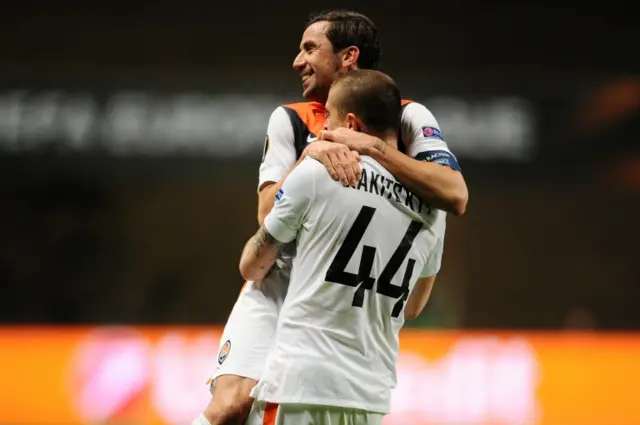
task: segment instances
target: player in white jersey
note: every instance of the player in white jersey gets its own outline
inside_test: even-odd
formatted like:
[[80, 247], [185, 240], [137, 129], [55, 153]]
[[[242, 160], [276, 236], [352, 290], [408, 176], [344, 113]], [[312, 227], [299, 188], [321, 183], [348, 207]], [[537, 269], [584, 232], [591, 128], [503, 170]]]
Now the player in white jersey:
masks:
[[[320, 162], [308, 157], [289, 175], [276, 197], [275, 205], [256, 234], [245, 246], [240, 263], [240, 271], [246, 279], [261, 280], [274, 264], [280, 247], [296, 239], [296, 250], [288, 291], [280, 312], [274, 344], [261, 379], [252, 392], [258, 406], [249, 419], [250, 424], [265, 424], [266, 402], [279, 404], [274, 423], [282, 425], [305, 424], [342, 424], [347, 423], [378, 424], [389, 410], [390, 393], [395, 384], [395, 365], [398, 352], [398, 334], [404, 322], [403, 307], [420, 278], [428, 289], [440, 267], [444, 237], [446, 213], [423, 203], [372, 157], [362, 156], [362, 175], [355, 188], [332, 180]], [[401, 99], [395, 83], [387, 75], [371, 70], [358, 70], [342, 75], [332, 86], [327, 102], [328, 128], [345, 127], [375, 135], [386, 145], [380, 149], [397, 149], [397, 133], [401, 112]]]
[[[321, 14], [308, 21], [300, 45], [300, 51], [293, 64], [302, 77], [305, 98], [313, 101], [281, 106], [274, 111], [269, 121], [263, 159], [260, 169], [258, 221], [260, 225], [272, 207], [274, 197], [288, 173], [306, 157], [317, 158], [334, 178], [355, 186], [359, 178], [358, 155], [344, 144], [315, 140], [324, 126], [325, 112], [324, 106], [331, 83], [341, 73], [360, 68], [377, 68], [380, 55], [380, 42], [375, 24], [359, 13], [338, 11]], [[278, 263], [258, 289], [251, 280], [243, 288], [224, 329], [214, 375], [215, 387], [211, 401], [204, 413], [193, 423], [209, 425], [243, 422], [252, 404], [249, 393], [260, 377], [273, 339], [279, 310], [287, 288], [291, 256], [283, 253]], [[434, 116], [423, 105], [405, 101], [399, 135], [400, 151], [377, 150], [378, 138], [355, 132], [326, 132], [336, 141], [349, 144], [375, 158], [401, 182], [426, 203], [458, 215], [463, 214], [467, 200], [467, 189], [456, 160], [449, 150]]]

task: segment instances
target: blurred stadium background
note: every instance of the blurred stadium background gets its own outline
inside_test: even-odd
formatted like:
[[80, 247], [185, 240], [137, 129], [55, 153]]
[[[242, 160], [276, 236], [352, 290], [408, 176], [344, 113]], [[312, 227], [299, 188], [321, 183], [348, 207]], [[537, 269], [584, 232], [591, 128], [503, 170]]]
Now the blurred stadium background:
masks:
[[215, 362], [220, 331], [242, 284], [236, 267], [242, 245], [256, 228], [257, 174], [268, 115], [278, 104], [300, 99], [299, 77], [290, 68], [309, 11], [348, 6], [369, 15], [380, 27], [384, 42], [383, 69], [397, 80], [405, 97], [424, 103], [435, 114], [453, 151], [459, 156], [471, 193], [466, 217], [450, 218], [443, 269], [426, 312], [403, 334], [398, 387], [387, 424], [526, 425], [640, 425], [640, 273], [638, 268], [640, 231], [640, 86], [637, 15], [612, 3], [546, 8], [529, 1], [494, 8], [469, 2], [397, 2], [375, 4], [361, 0], [346, 4], [273, 2], [90, 4], [20, 2], [4, 12], [0, 33], [0, 370], [0, 424], [109, 424], [174, 425], [189, 423], [208, 401], [205, 381]]

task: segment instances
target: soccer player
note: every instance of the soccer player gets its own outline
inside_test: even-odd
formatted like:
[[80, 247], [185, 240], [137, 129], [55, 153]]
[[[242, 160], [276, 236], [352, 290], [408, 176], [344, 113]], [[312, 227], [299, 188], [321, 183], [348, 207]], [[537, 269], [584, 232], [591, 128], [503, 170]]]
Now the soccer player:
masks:
[[[382, 52], [377, 27], [364, 15], [347, 11], [335, 11], [314, 16], [307, 24], [300, 43], [300, 50], [292, 66], [302, 75], [303, 95], [309, 101], [280, 106], [270, 116], [260, 171], [258, 191], [258, 221], [260, 225], [273, 206], [275, 196], [286, 176], [306, 157], [316, 158], [329, 170], [330, 176], [354, 187], [360, 179], [358, 157], [349, 147], [349, 142], [378, 161], [425, 204], [459, 215], [465, 211], [467, 199], [467, 189], [455, 157], [449, 150], [435, 118], [423, 105], [404, 100], [398, 138], [399, 150], [381, 148], [377, 137], [345, 129], [327, 132], [323, 135], [343, 143], [334, 143], [315, 139], [324, 127], [326, 115], [325, 103], [331, 83], [342, 73], [356, 69], [376, 69]], [[274, 335], [279, 311], [287, 291], [293, 249], [291, 245], [282, 250], [275, 266], [258, 287], [251, 280], [245, 284], [225, 326], [221, 341], [210, 404], [194, 424], [242, 424], [254, 401], [248, 395], [261, 376]]]
[[[383, 417], [389, 410], [390, 393], [395, 385], [395, 365], [398, 352], [398, 334], [404, 322], [403, 310], [408, 299], [416, 296], [425, 301], [441, 262], [446, 213], [425, 204], [371, 156], [361, 156], [362, 174], [355, 188], [332, 180], [321, 163], [308, 157], [290, 173], [275, 198], [275, 205], [258, 231], [245, 246], [240, 262], [240, 271], [245, 279], [259, 281], [264, 278], [275, 262], [280, 248], [296, 239], [296, 250], [287, 295], [281, 309], [274, 343], [261, 379], [252, 392], [257, 406], [247, 420], [249, 424], [275, 424], [282, 425], [381, 424]], [[401, 98], [395, 83], [386, 75], [374, 70], [356, 70], [338, 77], [333, 84], [326, 103], [328, 129], [343, 127], [377, 137], [383, 145], [377, 148], [383, 151], [397, 149], [397, 133], [401, 112]], [[420, 292], [413, 291], [420, 279]]]

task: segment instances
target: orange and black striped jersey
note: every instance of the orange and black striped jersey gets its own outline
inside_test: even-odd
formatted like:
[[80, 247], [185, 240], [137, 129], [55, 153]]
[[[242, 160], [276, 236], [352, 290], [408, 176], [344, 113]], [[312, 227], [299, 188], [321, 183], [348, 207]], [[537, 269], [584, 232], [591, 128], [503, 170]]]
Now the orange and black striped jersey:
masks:
[[[297, 161], [308, 144], [316, 140], [317, 136], [324, 127], [326, 116], [326, 110], [323, 104], [316, 102], [301, 102], [279, 106], [272, 114], [269, 121], [259, 176], [259, 189], [267, 182], [278, 182], [284, 177]], [[448, 148], [436, 119], [430, 111], [421, 104], [408, 100], [403, 100], [401, 123], [398, 136], [398, 149], [416, 159], [439, 163], [460, 170], [455, 157]]]

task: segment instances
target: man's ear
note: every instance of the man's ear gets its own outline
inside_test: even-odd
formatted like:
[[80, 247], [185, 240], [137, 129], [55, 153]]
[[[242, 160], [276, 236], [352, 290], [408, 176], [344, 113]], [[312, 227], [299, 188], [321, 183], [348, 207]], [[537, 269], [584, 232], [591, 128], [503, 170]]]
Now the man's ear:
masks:
[[357, 63], [360, 53], [358, 47], [354, 46], [349, 46], [341, 51], [339, 55], [341, 62], [341, 67], [346, 70], [349, 71], [357, 68]]
[[348, 128], [355, 131], [360, 132], [364, 131], [364, 124], [356, 115], [352, 113], [348, 113], [346, 116], [347, 124], [347, 128]]

